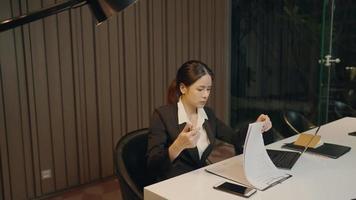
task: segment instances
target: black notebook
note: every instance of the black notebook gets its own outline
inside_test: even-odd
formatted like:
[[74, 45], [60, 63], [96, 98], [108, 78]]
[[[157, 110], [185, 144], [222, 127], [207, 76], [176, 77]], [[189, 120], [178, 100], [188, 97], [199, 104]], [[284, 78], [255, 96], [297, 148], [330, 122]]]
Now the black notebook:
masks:
[[[324, 156], [336, 159], [343, 155], [349, 151], [350, 151], [351, 147], [340, 145], [328, 143], [324, 143], [324, 144], [316, 148], [310, 148], [310, 147], [305, 151], [309, 152]], [[295, 145], [292, 143], [287, 143], [283, 145], [282, 148], [285, 148], [293, 150], [301, 151], [305, 150], [303, 146]]]

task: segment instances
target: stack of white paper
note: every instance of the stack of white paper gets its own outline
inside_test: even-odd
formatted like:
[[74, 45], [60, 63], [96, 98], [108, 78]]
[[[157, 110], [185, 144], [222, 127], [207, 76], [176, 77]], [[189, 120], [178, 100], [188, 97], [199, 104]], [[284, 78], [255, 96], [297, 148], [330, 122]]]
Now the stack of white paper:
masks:
[[291, 176], [285, 173], [277, 168], [273, 163], [267, 153], [266, 149], [264, 145], [262, 134], [262, 128], [263, 122], [258, 123], [250, 124], [248, 130], [244, 146], [244, 160], [243, 164], [245, 175], [249, 183], [256, 188], [262, 190], [270, 186], [275, 183]]
[[263, 190], [291, 176], [285, 173], [277, 168], [275, 166], [269, 157], [266, 151], [263, 140], [262, 131], [262, 122], [257, 122], [249, 125], [244, 146], [244, 152], [243, 159], [236, 157], [228, 162], [223, 161], [212, 166], [207, 167], [207, 171], [214, 174], [218, 175], [242, 184], [247, 186], [251, 186], [259, 190]]

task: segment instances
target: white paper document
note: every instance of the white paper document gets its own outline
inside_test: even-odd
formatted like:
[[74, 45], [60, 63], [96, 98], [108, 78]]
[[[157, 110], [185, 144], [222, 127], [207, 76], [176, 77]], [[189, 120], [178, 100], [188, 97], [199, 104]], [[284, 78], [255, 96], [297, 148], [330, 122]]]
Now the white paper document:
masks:
[[223, 161], [205, 169], [209, 172], [245, 185], [253, 187], [260, 190], [265, 190], [265, 189], [290, 177], [290, 175], [285, 173], [277, 168], [275, 166], [269, 157], [267, 153], [266, 149], [264, 145], [262, 133], [262, 122], [257, 122], [249, 125], [244, 146], [244, 150], [243, 159], [235, 157], [227, 162]]
[[267, 153], [264, 143], [262, 133], [262, 128], [263, 122], [256, 123], [250, 124], [248, 130], [244, 146], [244, 171], [247, 179], [251, 185], [260, 190], [264, 189], [279, 181], [283, 180], [286, 178], [290, 177], [290, 175], [285, 173], [277, 168], [273, 163]]

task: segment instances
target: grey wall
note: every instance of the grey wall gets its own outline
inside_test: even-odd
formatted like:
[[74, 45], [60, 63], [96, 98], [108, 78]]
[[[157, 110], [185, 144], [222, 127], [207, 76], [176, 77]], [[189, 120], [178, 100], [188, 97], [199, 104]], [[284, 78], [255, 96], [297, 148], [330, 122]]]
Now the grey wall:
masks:
[[[129, 131], [148, 126], [149, 118], [153, 108], [165, 103], [166, 89], [180, 64], [189, 59], [200, 59], [212, 67], [216, 74], [214, 89], [210, 104], [215, 109], [218, 116], [227, 122], [228, 104], [228, 89], [229, 23], [229, 0], [141, 0], [136, 4], [96, 28], [88, 6], [71, 10], [4, 32], [0, 33], [0, 134], [1, 175], [0, 188], [3, 199], [26, 199], [40, 196], [113, 175], [113, 148], [117, 140]], [[58, 2], [53, 0], [1, 0], [0, 5], [0, 20], [27, 13]], [[52, 170], [52, 178], [41, 180], [41, 170]]]

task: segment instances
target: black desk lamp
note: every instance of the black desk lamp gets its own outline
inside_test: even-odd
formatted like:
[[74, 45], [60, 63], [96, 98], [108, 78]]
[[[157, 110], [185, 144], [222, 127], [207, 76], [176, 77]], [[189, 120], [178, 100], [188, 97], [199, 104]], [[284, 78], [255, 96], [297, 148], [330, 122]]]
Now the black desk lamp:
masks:
[[0, 32], [5, 31], [9, 29], [14, 28], [21, 25], [58, 13], [74, 7], [82, 6], [88, 3], [92, 11], [99, 24], [111, 16], [115, 13], [123, 10], [130, 5], [136, 2], [136, 0], [69, 0], [69, 1], [61, 3], [56, 4], [50, 7], [34, 12], [13, 18], [4, 20], [5, 21], [0, 22]]

